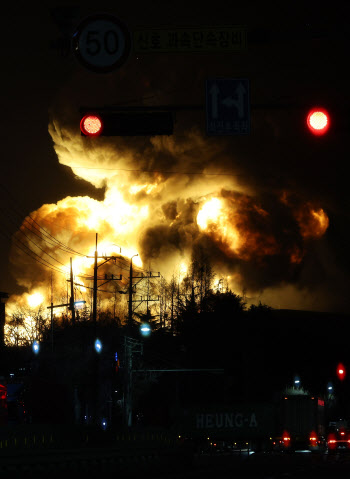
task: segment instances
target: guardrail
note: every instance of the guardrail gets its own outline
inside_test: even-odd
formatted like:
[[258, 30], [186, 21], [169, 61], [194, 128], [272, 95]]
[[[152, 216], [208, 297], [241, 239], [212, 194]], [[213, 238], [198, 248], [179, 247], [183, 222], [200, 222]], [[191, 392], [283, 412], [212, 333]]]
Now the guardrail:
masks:
[[0, 476], [14, 472], [20, 476], [28, 472], [67, 471], [71, 470], [78, 471], [104, 470], [117, 472], [123, 470], [133, 468], [137, 470], [149, 467], [167, 467], [170, 461], [175, 467], [180, 467], [193, 459], [191, 452], [181, 447], [176, 436], [168, 431], [164, 430], [132, 430], [104, 431], [87, 427], [82, 428], [32, 425], [24, 425], [19, 428], [0, 429]]
[[0, 428], [0, 456], [5, 450], [23, 448], [39, 449], [57, 448], [73, 448], [111, 446], [122, 448], [125, 446], [130, 447], [175, 447], [178, 441], [174, 433], [166, 430], [143, 429], [141, 430], [124, 429], [118, 430], [108, 430], [104, 431], [100, 428], [87, 426], [43, 425], [32, 425], [7, 426]]

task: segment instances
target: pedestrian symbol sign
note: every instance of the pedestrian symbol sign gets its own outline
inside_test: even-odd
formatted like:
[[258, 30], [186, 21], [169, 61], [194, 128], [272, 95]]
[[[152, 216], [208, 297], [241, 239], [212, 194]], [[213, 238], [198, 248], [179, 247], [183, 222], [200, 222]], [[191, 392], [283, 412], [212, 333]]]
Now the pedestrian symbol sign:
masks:
[[250, 111], [249, 88], [249, 79], [233, 79], [225, 78], [223, 79], [208, 79], [206, 82], [206, 130], [208, 135], [244, 135], [250, 133]]

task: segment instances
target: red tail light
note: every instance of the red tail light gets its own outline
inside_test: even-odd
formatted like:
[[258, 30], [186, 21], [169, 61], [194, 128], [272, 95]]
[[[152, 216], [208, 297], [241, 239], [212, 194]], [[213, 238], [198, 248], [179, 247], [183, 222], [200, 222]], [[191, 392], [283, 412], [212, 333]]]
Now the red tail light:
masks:
[[313, 447], [314, 446], [317, 444], [317, 436], [315, 432], [313, 430], [310, 434], [309, 441], [310, 439], [310, 443]]
[[333, 435], [329, 435], [327, 442], [329, 449], [335, 449], [336, 447], [336, 441], [337, 443], [335, 436], [335, 435], [331, 434]]
[[7, 394], [7, 390], [6, 386], [5, 386], [1, 384], [0, 385], [0, 401], [6, 401]]
[[290, 445], [290, 443], [291, 439], [289, 433], [286, 431], [284, 431], [282, 436], [282, 440], [283, 440], [285, 446], [289, 447]]

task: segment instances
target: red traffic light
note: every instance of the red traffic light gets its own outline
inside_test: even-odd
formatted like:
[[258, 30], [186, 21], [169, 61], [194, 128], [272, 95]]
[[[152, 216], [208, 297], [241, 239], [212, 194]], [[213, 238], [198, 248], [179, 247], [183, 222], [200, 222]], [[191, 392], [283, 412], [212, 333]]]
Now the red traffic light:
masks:
[[330, 126], [330, 116], [328, 112], [323, 108], [319, 108], [317, 107], [310, 110], [307, 116], [307, 125], [310, 131], [315, 135], [321, 136], [327, 132]]
[[86, 136], [98, 136], [102, 133], [103, 129], [103, 123], [102, 119], [99, 115], [93, 114], [86, 114], [82, 119], [80, 123], [80, 128], [82, 133]]
[[171, 135], [173, 132], [174, 117], [172, 109], [167, 108], [143, 107], [129, 108], [97, 107], [91, 108], [81, 107], [80, 112], [81, 116], [80, 127], [83, 136], [140, 136]]
[[339, 363], [337, 367], [337, 375], [340, 380], [343, 380], [345, 378], [346, 372], [344, 365], [341, 363]]

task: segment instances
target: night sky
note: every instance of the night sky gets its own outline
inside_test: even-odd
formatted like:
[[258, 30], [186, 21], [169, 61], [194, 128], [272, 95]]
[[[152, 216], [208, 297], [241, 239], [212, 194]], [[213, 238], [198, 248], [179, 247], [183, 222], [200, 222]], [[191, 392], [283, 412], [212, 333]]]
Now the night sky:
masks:
[[[241, 208], [240, 223], [262, 235], [253, 255], [238, 259], [209, 236], [197, 234], [195, 244], [204, 247], [215, 264], [224, 271], [238, 271], [242, 280], [238, 294], [245, 290], [253, 298], [279, 308], [350, 312], [349, 287], [350, 256], [349, 251], [348, 134], [349, 128], [348, 57], [348, 8], [345, 2], [323, 8], [318, 1], [299, 7], [293, 1], [279, 9], [267, 8], [265, 2], [247, 2], [246, 6], [217, 1], [210, 5], [197, 3], [149, 1], [140, 8], [136, 2], [99, 2], [97, 10], [93, 2], [62, 11], [59, 2], [39, 7], [8, 8], [3, 14], [2, 69], [2, 141], [0, 290], [12, 294], [25, 291], [15, 282], [34, 261], [28, 257], [26, 266], [11, 248], [10, 238], [18, 229], [25, 216], [39, 209], [45, 204], [54, 204], [67, 197], [89, 196], [103, 202], [108, 180], [78, 176], [83, 161], [89, 161], [90, 175], [94, 175], [93, 165], [102, 165], [112, 171], [123, 170], [123, 181], [154, 180], [156, 172], [174, 172], [176, 181], [167, 180], [166, 185], [170, 200], [153, 199], [169, 220], [167, 224], [151, 223], [138, 230], [140, 254], [168, 270], [169, 248], [189, 247], [190, 220], [177, 223], [172, 208], [183, 218], [192, 216], [188, 198], [198, 201], [193, 192], [207, 183], [210, 187], [207, 193], [219, 190], [227, 205], [234, 204]], [[111, 13], [125, 22], [132, 32], [137, 27], [227, 25], [245, 25], [248, 33], [247, 50], [237, 53], [159, 53], [137, 54], [132, 50], [126, 63], [114, 72], [103, 74], [93, 73], [82, 66], [72, 53], [54, 47], [64, 36], [68, 37], [82, 19], [97, 12]], [[251, 134], [232, 137], [205, 137], [205, 111], [177, 111], [174, 138], [151, 143], [142, 139], [106, 139], [83, 146], [79, 128], [79, 107], [83, 105], [205, 105], [205, 82], [206, 78], [248, 78], [250, 83]], [[296, 227], [296, 216], [308, 204], [326, 213], [330, 223], [324, 235], [304, 238]], [[331, 112], [331, 127], [326, 137], [314, 137], [306, 130], [305, 121], [308, 108], [321, 104]], [[278, 254], [264, 256], [262, 252], [267, 244], [263, 233], [273, 238], [279, 249]], [[303, 257], [296, 263], [290, 263], [291, 250]], [[287, 190], [288, 206], [278, 199]], [[258, 207], [266, 213], [266, 223], [260, 224], [263, 215], [257, 213]], [[121, 164], [115, 159], [118, 155], [127, 159]], [[145, 200], [137, 196], [140, 205]]]

